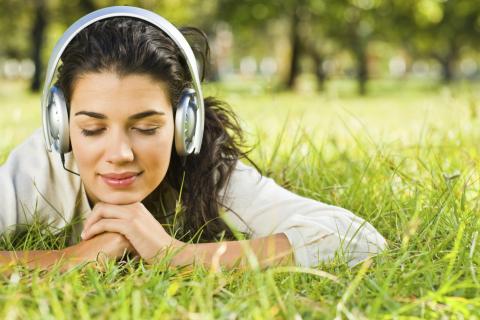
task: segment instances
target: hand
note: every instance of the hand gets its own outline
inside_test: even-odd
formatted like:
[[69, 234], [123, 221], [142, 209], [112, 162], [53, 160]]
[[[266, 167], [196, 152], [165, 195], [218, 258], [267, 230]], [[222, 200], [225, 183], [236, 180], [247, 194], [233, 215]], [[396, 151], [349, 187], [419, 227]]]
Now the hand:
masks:
[[85, 222], [82, 234], [82, 239], [86, 240], [96, 235], [106, 232], [113, 232], [121, 234], [126, 238], [140, 256], [148, 262], [150, 262], [160, 253], [170, 246], [177, 247], [183, 244], [170, 236], [161, 225], [141, 203], [137, 202], [132, 204], [124, 205], [116, 205], [104, 203], [97, 203], [93, 209], [91, 214]]
[[107, 258], [110, 259], [117, 259], [123, 257], [128, 252], [135, 252], [134, 248], [124, 236], [118, 233], [106, 232], [91, 238], [91, 239], [84, 241], [70, 247], [68, 247], [62, 250], [63, 258], [67, 262], [63, 269], [67, 269], [80, 263], [92, 261], [97, 261], [104, 264]]

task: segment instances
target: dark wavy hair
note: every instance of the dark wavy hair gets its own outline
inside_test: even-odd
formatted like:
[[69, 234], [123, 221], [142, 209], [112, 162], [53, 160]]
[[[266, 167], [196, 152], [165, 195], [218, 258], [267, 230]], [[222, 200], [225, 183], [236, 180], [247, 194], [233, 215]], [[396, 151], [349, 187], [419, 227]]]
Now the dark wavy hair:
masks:
[[[213, 97], [208, 97], [204, 99], [205, 109], [205, 125], [202, 146], [199, 154], [188, 156], [184, 165], [173, 147], [169, 166], [165, 179], [143, 202], [159, 221], [172, 227], [172, 218], [176, 223], [175, 230], [167, 228], [170, 233], [175, 232], [177, 237], [207, 241], [223, 238], [232, 239], [234, 234], [220, 217], [221, 203], [219, 191], [226, 186], [238, 160], [245, 156], [242, 131], [235, 115], [227, 104]], [[171, 105], [175, 106], [183, 89], [191, 86], [191, 78], [185, 58], [175, 44], [163, 31], [144, 21], [127, 17], [117, 17], [96, 22], [81, 31], [68, 45], [61, 57], [62, 64], [59, 69], [57, 85], [63, 90], [68, 104], [77, 78], [83, 74], [107, 71], [114, 72], [121, 76], [132, 74], [146, 74], [166, 84]], [[179, 28], [189, 42], [202, 67], [201, 78], [205, 77], [205, 71], [208, 66], [209, 48], [206, 34], [195, 28]]]

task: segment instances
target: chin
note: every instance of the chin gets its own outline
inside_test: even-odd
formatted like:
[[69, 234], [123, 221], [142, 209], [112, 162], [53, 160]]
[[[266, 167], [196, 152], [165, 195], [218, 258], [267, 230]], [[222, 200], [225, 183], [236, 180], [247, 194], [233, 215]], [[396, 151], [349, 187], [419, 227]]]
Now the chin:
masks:
[[127, 193], [125, 192], [121, 193], [117, 193], [116, 192], [100, 197], [100, 201], [106, 203], [116, 205], [125, 205], [134, 203], [142, 201], [145, 197], [136, 193]]

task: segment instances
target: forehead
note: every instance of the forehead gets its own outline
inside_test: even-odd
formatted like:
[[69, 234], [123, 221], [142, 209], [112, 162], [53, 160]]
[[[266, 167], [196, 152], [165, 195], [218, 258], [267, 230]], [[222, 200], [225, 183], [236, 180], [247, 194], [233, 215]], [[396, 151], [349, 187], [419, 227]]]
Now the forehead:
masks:
[[87, 73], [79, 77], [73, 84], [70, 104], [71, 112], [81, 111], [82, 110], [106, 113], [133, 113], [147, 109], [155, 109], [159, 111], [167, 111], [171, 109], [171, 105], [169, 101], [167, 92], [164, 83], [151, 77], [152, 76], [141, 74], [133, 74], [121, 76], [113, 72], [103, 72], [99, 73]]

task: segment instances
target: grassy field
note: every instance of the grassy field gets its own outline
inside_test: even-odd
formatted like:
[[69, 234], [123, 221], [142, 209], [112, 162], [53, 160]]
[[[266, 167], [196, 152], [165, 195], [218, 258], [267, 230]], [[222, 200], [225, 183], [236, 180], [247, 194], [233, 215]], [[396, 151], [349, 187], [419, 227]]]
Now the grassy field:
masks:
[[[242, 83], [206, 87], [206, 92], [227, 100], [240, 115], [250, 143], [256, 146], [251, 155], [264, 171], [291, 190], [318, 200], [344, 207], [370, 221], [388, 240], [389, 248], [385, 253], [352, 269], [337, 261], [311, 269], [277, 267], [262, 271], [255, 270], [214, 272], [200, 268], [192, 270], [168, 269], [165, 263], [153, 266], [129, 263], [120, 265], [110, 264], [104, 273], [87, 268], [66, 273], [26, 271], [18, 267], [11, 276], [0, 275], [0, 317], [8, 319], [52, 318], [149, 319], [181, 318], [194, 319], [268, 319], [275, 318], [298, 319], [391, 319], [437, 318], [480, 319], [479, 187], [480, 85], [463, 83], [450, 87], [408, 81], [371, 83], [371, 96], [360, 98], [350, 93], [352, 83], [332, 82], [324, 94], [304, 91], [299, 94], [274, 92], [268, 84]], [[40, 126], [39, 96], [24, 93], [22, 83], [0, 82], [0, 162], [4, 161], [10, 150]], [[49, 247], [60, 246], [62, 241], [47, 240], [43, 245]], [[26, 246], [38, 247], [40, 242], [33, 237]], [[318, 271], [324, 271], [336, 277], [335, 282]]]

